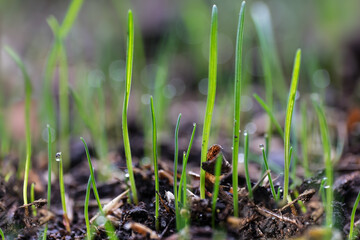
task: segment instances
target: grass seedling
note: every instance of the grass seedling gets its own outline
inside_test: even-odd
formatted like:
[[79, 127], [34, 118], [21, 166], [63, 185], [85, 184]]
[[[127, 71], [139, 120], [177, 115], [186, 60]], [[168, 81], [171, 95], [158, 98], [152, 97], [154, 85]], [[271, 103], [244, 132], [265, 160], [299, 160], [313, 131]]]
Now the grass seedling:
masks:
[[[201, 154], [201, 163], [206, 161], [206, 156], [207, 154], [209, 137], [210, 133], [211, 123], [213, 111], [215, 99], [216, 89], [217, 65], [217, 30], [218, 14], [216, 5], [213, 5], [212, 11], [211, 24], [210, 40], [209, 57], [208, 90], [207, 98], [206, 109], [203, 127], [202, 143]], [[202, 168], [200, 171], [200, 195], [201, 199], [205, 199], [205, 172]]]
[[[179, 184], [179, 188], [178, 197], [182, 196], [186, 194], [186, 192], [184, 192], [182, 187], [184, 185], [186, 185], [186, 179], [185, 181], [186, 175], [186, 169], [189, 156], [192, 146], [195, 134], [196, 128], [196, 123], [193, 123], [193, 129], [191, 137], [189, 143], [186, 153], [187, 154], [183, 157], [182, 172]], [[182, 190], [183, 192], [181, 192]]]
[[99, 210], [103, 215], [103, 209], [100, 200], [96, 185], [95, 176], [91, 160], [89, 152], [88, 147], [85, 141], [81, 136], [80, 138], [83, 143], [86, 153], [86, 154], [88, 161], [90, 172], [91, 177], [92, 181], [93, 190], [98, 206]]
[[252, 189], [251, 182], [249, 174], [248, 163], [249, 145], [249, 136], [246, 130], [245, 129], [244, 136], [244, 160], [245, 170], [246, 182], [249, 194], [249, 198], [252, 199], [253, 195]]
[[177, 178], [178, 166], [178, 136], [180, 123], [181, 117], [181, 112], [178, 117], [176, 126], [175, 131], [175, 145], [174, 150], [175, 148], [174, 157], [174, 191], [175, 207], [176, 221], [176, 225], [177, 231], [179, 231], [181, 222], [179, 209], [178, 202]]
[[155, 194], [156, 198], [155, 205], [155, 226], [157, 231], [159, 231], [159, 195], [156, 193], [159, 193], [159, 181], [158, 170], [157, 151], [157, 135], [156, 122], [154, 109], [153, 98], [151, 95], [150, 100], [150, 105], [152, 118], [153, 146], [153, 163], [154, 167], [155, 183]]
[[[356, 237], [358, 233], [358, 228], [357, 230], [356, 228], [354, 232], [354, 225], [356, 211], [360, 200], [360, 192], [359, 192], [357, 197], [354, 203], [352, 211], [351, 218], [350, 228], [349, 235], [348, 239], [351, 240], [356, 239], [354, 238]], [[355, 236], [353, 235], [355, 234]]]
[[[235, 82], [234, 105], [234, 117], [233, 140], [233, 147], [232, 160], [233, 172], [232, 174], [233, 188], [237, 193], [238, 185], [238, 164], [239, 146], [240, 124], [240, 110], [241, 106], [240, 102], [241, 98], [241, 83], [242, 75], [241, 77], [242, 70], [241, 72], [242, 66], [242, 49], [243, 37], [244, 21], [245, 1], [243, 1], [241, 6], [237, 33], [236, 46], [235, 69]], [[234, 207], [234, 216], [238, 218], [238, 195], [234, 193], [233, 197]]]
[[[47, 124], [48, 142], [48, 177], [47, 196], [47, 207], [48, 211], [50, 211], [51, 199], [51, 182], [52, 156], [52, 138], [51, 129], [49, 124]], [[46, 223], [43, 235], [43, 240], [47, 240], [47, 236], [48, 224]]]
[[[33, 203], [35, 200], [35, 183], [33, 183], [31, 184], [30, 193], [30, 201]], [[33, 204], [31, 207], [32, 209], [32, 213], [35, 218], [37, 214], [36, 208]]]
[[307, 137], [308, 139], [307, 132], [307, 112], [306, 103], [304, 100], [301, 105], [301, 109], [302, 125], [301, 137], [302, 145], [301, 144], [302, 149], [302, 153], [303, 161], [302, 161], [304, 172], [305, 178], [309, 178], [311, 175], [309, 170], [308, 155], [308, 148]]
[[91, 228], [89, 218], [88, 209], [89, 203], [90, 193], [92, 182], [91, 176], [90, 175], [88, 182], [86, 190], [86, 193], [84, 207], [84, 216], [86, 225], [86, 229], [87, 235], [86, 233], [87, 240], [91, 240]]
[[5, 240], [5, 237], [3, 232], [1, 228], [0, 229], [0, 233], [2, 240]]
[[284, 196], [283, 198], [286, 202], [288, 198], [289, 181], [290, 160], [290, 141], [291, 125], [294, 106], [295, 102], [295, 98], [297, 89], [299, 75], [301, 58], [301, 51], [302, 50], [298, 49], [295, 57], [293, 70], [291, 84], [290, 89], [287, 106], [285, 122], [284, 141]]
[[[31, 101], [32, 87], [31, 83], [30, 78], [25, 68], [24, 64], [20, 58], [10, 47], [6, 46], [5, 45], [5, 50], [15, 62], [20, 69], [23, 75], [24, 82], [25, 96], [25, 118], [26, 150], [25, 171], [24, 175], [23, 194], [24, 205], [28, 204], [27, 192], [28, 180], [31, 164], [31, 142], [30, 121]], [[28, 209], [26, 206], [25, 211], [26, 215], [28, 215]]]
[[61, 49], [61, 45], [65, 40], [77, 17], [82, 5], [85, 0], [73, 0], [70, 5], [65, 15], [64, 19], [62, 23], [58, 28], [57, 35], [54, 39], [52, 47], [49, 53], [46, 65], [44, 77], [43, 99], [42, 104], [42, 117], [47, 121], [53, 126], [56, 126], [55, 113], [55, 106], [54, 101], [52, 96], [51, 83], [56, 66], [56, 62], [58, 59], [59, 54]]
[[132, 69], [133, 62], [134, 42], [134, 27], [132, 11], [130, 9], [128, 12], [128, 30], [127, 47], [126, 68], [125, 93], [123, 106], [122, 123], [123, 137], [126, 160], [127, 167], [130, 181], [130, 186], [133, 198], [134, 203], [137, 204], [138, 202], [137, 193], [134, 176], [133, 172], [132, 161], [131, 151], [129, 138], [127, 118], [128, 103], [129, 101], [131, 87]]
[[326, 224], [328, 228], [332, 228], [332, 220], [333, 208], [332, 204], [333, 198], [333, 192], [332, 188], [333, 182], [333, 167], [331, 157], [331, 144], [327, 122], [324, 109], [316, 99], [313, 99], [313, 103], [316, 111], [319, 122], [321, 138], [323, 147], [323, 153], [325, 165], [325, 171], [327, 180], [326, 197], [326, 209], [325, 207], [326, 215]]
[[61, 198], [62, 205], [63, 211], [63, 219], [64, 225], [67, 231], [69, 232], [71, 231], [70, 226], [70, 221], [67, 214], [67, 210], [65, 196], [65, 189], [63, 177], [63, 165], [62, 154], [61, 152], [57, 152], [55, 158], [58, 163], [59, 161], [59, 182]]
[[269, 106], [265, 103], [265, 101], [256, 94], [253, 94], [253, 96], [255, 99], [266, 112], [268, 115], [271, 121], [275, 126], [278, 132], [283, 139], [284, 137], [284, 133], [279, 123], [275, 117], [272, 111]]
[[[215, 180], [213, 189], [212, 204], [212, 228], [215, 228], [216, 208], [216, 205], [219, 192], [220, 182], [220, 178], [222, 163], [222, 154], [219, 154], [219, 155], [216, 160], [215, 169]], [[236, 192], [238, 191], [234, 192], [234, 195], [238, 193]]]
[[[272, 195], [276, 202], [278, 200], [277, 198], [277, 194], [274, 188], [274, 187], [270, 171], [268, 174], [268, 178], [271, 191]], [[268, 164], [266, 153], [264, 147], [263, 143], [262, 145], [261, 143], [260, 146], [259, 146], [262, 152], [265, 168], [266, 171], [270, 170]]]

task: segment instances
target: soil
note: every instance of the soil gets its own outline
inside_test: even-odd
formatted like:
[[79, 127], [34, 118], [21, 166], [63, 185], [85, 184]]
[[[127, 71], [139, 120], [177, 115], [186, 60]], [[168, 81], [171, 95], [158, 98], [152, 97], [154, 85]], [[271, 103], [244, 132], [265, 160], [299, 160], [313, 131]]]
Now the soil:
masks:
[[[255, 187], [253, 200], [249, 198], [243, 174], [239, 174], [239, 203], [239, 218], [234, 218], [233, 214], [231, 165], [223, 157], [219, 198], [216, 205], [216, 229], [212, 229], [212, 195], [214, 164], [216, 156], [224, 150], [218, 145], [215, 151], [209, 150], [208, 161], [202, 166], [206, 171], [206, 199], [199, 199], [199, 175], [189, 171], [191, 182], [188, 186], [189, 211], [183, 214], [189, 214], [190, 226], [180, 232], [176, 231], [175, 211], [173, 195], [172, 146], [163, 143], [161, 150], [163, 154], [159, 165], [160, 177], [160, 231], [155, 231], [154, 203], [155, 199], [154, 175], [151, 165], [138, 160], [144, 155], [144, 149], [138, 148], [133, 151], [135, 166], [134, 172], [140, 202], [137, 206], [131, 203], [130, 195], [126, 193], [128, 189], [123, 151], [121, 148], [109, 154], [112, 164], [112, 171], [105, 182], [98, 181], [98, 190], [103, 205], [120, 195], [122, 196], [108, 212], [107, 219], [113, 224], [118, 239], [181, 239], [181, 237], [193, 239], [212, 239], [215, 235], [220, 239], [284, 239], [296, 237], [300, 239], [317, 239], [313, 236], [326, 236], [326, 231], [322, 228], [324, 217], [324, 208], [318, 192], [320, 182], [324, 175], [323, 170], [311, 179], [305, 179], [291, 193], [293, 201], [286, 205], [279, 205], [274, 201], [266, 178], [264, 183]], [[86, 239], [86, 227], [84, 217], [84, 202], [89, 170], [84, 149], [79, 145], [72, 147], [73, 154], [71, 167], [65, 177], [65, 185], [69, 217], [71, 221], [71, 232], [66, 231], [64, 224], [57, 179], [53, 176], [51, 203], [51, 211], [47, 210], [46, 196], [47, 176], [46, 164], [36, 164], [30, 175], [30, 182], [36, 180], [36, 201], [28, 207], [29, 215], [26, 214], [22, 199], [22, 182], [13, 173], [6, 181], [4, 175], [0, 179], [0, 227], [4, 232], [8, 239], [39, 239], [42, 235], [45, 224], [49, 225], [47, 239]], [[360, 189], [360, 173], [346, 166], [359, 166], [360, 158], [347, 150], [336, 167], [336, 180], [334, 186], [335, 199], [334, 203], [335, 225], [341, 236], [345, 237], [349, 231], [349, 221], [353, 203]], [[103, 217], [98, 217], [95, 221], [94, 239], [107, 239]], [[3, 159], [3, 164], [11, 171], [16, 172], [16, 156], [10, 155]], [[91, 192], [89, 207], [89, 217], [95, 216], [98, 211], [95, 199]], [[102, 173], [101, 164], [95, 157], [94, 151], [92, 151], [92, 159], [96, 174]], [[37, 215], [33, 216], [31, 206], [36, 206]], [[260, 170], [260, 166], [253, 164], [249, 167]], [[282, 184], [275, 179], [276, 190]], [[105, 176], [98, 175], [97, 180]], [[253, 181], [253, 187], [258, 183]], [[189, 159], [197, 164], [199, 162]], [[179, 177], [181, 168], [179, 165]]]

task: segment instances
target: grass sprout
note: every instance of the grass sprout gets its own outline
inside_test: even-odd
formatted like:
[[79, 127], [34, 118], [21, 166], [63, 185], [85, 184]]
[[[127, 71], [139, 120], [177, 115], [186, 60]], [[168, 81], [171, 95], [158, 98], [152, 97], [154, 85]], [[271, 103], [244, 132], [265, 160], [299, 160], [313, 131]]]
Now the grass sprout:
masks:
[[[52, 137], [51, 128], [49, 124], [47, 124], [48, 142], [48, 177], [47, 196], [47, 207], [48, 211], [50, 210], [51, 202], [51, 178], [52, 160]], [[43, 234], [43, 240], [45, 240], [47, 239], [47, 235], [48, 225], [46, 222], [45, 228]]]
[[323, 148], [323, 152], [325, 167], [325, 172], [327, 180], [326, 195], [326, 205], [325, 209], [326, 215], [326, 223], [327, 227], [332, 228], [333, 208], [332, 204], [333, 198], [333, 192], [332, 188], [333, 182], [333, 167], [331, 157], [331, 143], [329, 133], [328, 126], [324, 109], [321, 104], [316, 100], [318, 99], [313, 99], [313, 104], [317, 113], [317, 117], [319, 122], [321, 138]]
[[89, 166], [92, 183], [92, 184], [94, 195], [96, 199], [98, 206], [100, 212], [103, 213], [103, 209], [101, 204], [98, 192], [96, 184], [94, 171], [91, 160], [89, 152], [88, 147], [84, 139], [85, 138], [80, 137], [80, 138], [83, 143], [85, 149], [88, 162]]
[[131, 86], [132, 70], [134, 50], [134, 25], [132, 12], [130, 9], [128, 12], [128, 31], [127, 46], [126, 69], [125, 92], [123, 107], [122, 121], [123, 139], [127, 166], [130, 182], [130, 186], [133, 198], [134, 203], [137, 204], [138, 202], [137, 192], [136, 188], [135, 181], [132, 164], [132, 160], [130, 144], [129, 138], [127, 118], [128, 105], [130, 94]]
[[301, 137], [302, 145], [301, 144], [302, 150], [302, 154], [303, 160], [302, 162], [304, 170], [304, 174], [306, 178], [309, 178], [311, 175], [309, 170], [308, 155], [308, 150], [307, 137], [308, 139], [307, 132], [307, 108], [306, 103], [304, 100], [301, 105], [302, 129], [301, 133]]
[[[272, 195], [276, 202], [278, 200], [277, 198], [277, 194], [275, 190], [271, 175], [270, 171], [269, 173], [268, 171], [268, 178], [271, 191]], [[266, 153], [264, 147], [263, 143], [262, 145], [261, 143], [260, 148], [262, 152], [264, 163], [266, 171], [270, 170], [268, 164]]]
[[[193, 124], [193, 129], [191, 137], [189, 143], [186, 153], [186, 154], [183, 159], [182, 170], [182, 172], [179, 184], [179, 188], [178, 197], [183, 196], [181, 195], [187, 194], [183, 191], [182, 186], [187, 184], [186, 183], [185, 177], [186, 179], [186, 169], [188, 160], [192, 146], [195, 135], [196, 127], [196, 123]], [[182, 191], [184, 192], [181, 192]]]
[[87, 240], [91, 240], [91, 236], [92, 236], [90, 223], [89, 218], [88, 210], [90, 194], [92, 182], [91, 176], [90, 176], [87, 184], [85, 200], [84, 207], [84, 215], [86, 226], [86, 232], [87, 232], [86, 236]]
[[244, 136], [244, 160], [245, 170], [246, 182], [249, 194], [249, 198], [251, 198], [252, 200], [253, 195], [251, 183], [249, 172], [248, 164], [249, 146], [249, 136], [247, 131], [245, 129]]
[[[215, 180], [213, 189], [212, 204], [212, 228], [215, 228], [216, 208], [216, 205], [219, 192], [220, 182], [220, 178], [222, 163], [222, 158], [224, 157], [220, 153], [216, 160], [215, 169]], [[234, 195], [238, 193], [236, 192], [238, 191], [234, 192]]]
[[157, 231], [159, 231], [159, 201], [160, 203], [159, 196], [159, 182], [158, 169], [157, 150], [157, 134], [156, 123], [154, 107], [153, 98], [151, 95], [150, 100], [150, 104], [152, 120], [153, 144], [153, 163], [154, 167], [155, 183], [155, 194], [156, 198], [155, 205], [155, 226]]
[[175, 145], [174, 150], [175, 148], [174, 155], [174, 193], [175, 205], [176, 223], [176, 227], [179, 232], [180, 229], [180, 225], [181, 221], [178, 201], [178, 191], [177, 187], [178, 187], [177, 181], [178, 163], [178, 136], [180, 123], [181, 117], [181, 113], [180, 113], [177, 120], [175, 131]]
[[[30, 201], [33, 203], [35, 200], [35, 183], [33, 183], [31, 184], [30, 193]], [[33, 205], [31, 206], [32, 210], [32, 213], [35, 218], [37, 214], [37, 213], [35, 205]]]
[[44, 76], [44, 80], [43, 97], [41, 110], [41, 114], [44, 120], [48, 121], [52, 126], [56, 126], [55, 113], [55, 104], [52, 95], [51, 86], [51, 82], [56, 67], [56, 63], [61, 52], [62, 44], [65, 40], [75, 21], [77, 17], [82, 5], [85, 0], [73, 0], [70, 5], [66, 13], [63, 21], [60, 27], [57, 23], [57, 27], [55, 32], [52, 26], [56, 19], [54, 17], [50, 17], [48, 20], [50, 26], [56, 35], [52, 46], [47, 59]]
[[58, 163], [59, 161], [59, 182], [61, 199], [63, 211], [64, 224], [67, 231], [69, 232], [71, 231], [70, 226], [70, 221], [67, 214], [66, 200], [65, 197], [65, 189], [63, 177], [63, 165], [62, 154], [61, 152], [57, 152], [55, 158]]
[[[9, 47], [5, 45], [5, 50], [15, 62], [21, 71], [23, 75], [25, 92], [25, 123], [26, 145], [26, 150], [25, 171], [24, 176], [23, 193], [23, 197], [24, 205], [28, 204], [27, 191], [28, 181], [31, 164], [31, 142], [30, 121], [31, 103], [32, 87], [30, 78], [27, 72], [24, 64], [16, 52]], [[25, 208], [26, 215], [28, 215], [28, 207]]]
[[2, 239], [3, 240], [5, 240], [5, 237], [2, 229], [0, 227], [0, 235]]
[[301, 51], [302, 50], [298, 49], [295, 56], [294, 64], [291, 83], [286, 112], [285, 124], [284, 137], [284, 189], [284, 196], [283, 198], [285, 202], [288, 198], [289, 182], [290, 158], [290, 141], [291, 125], [293, 113], [293, 111], [295, 103], [295, 99], [297, 88], [300, 69], [301, 57]]
[[356, 237], [358, 233], [358, 229], [355, 229], [354, 231], [354, 224], [356, 211], [360, 200], [360, 192], [359, 192], [355, 201], [353, 207], [351, 215], [351, 219], [350, 228], [348, 239], [351, 240], [355, 239], [355, 237]]
[[[207, 97], [206, 110], [204, 119], [202, 140], [201, 155], [201, 163], [206, 161], [206, 157], [208, 148], [208, 144], [214, 105], [216, 92], [217, 65], [217, 39], [218, 17], [218, 13], [216, 5], [213, 5], [212, 11], [211, 24], [210, 40], [209, 55], [208, 92]], [[205, 199], [205, 172], [202, 168], [200, 171], [200, 195], [201, 199]]]
[[[242, 75], [241, 77], [242, 69], [242, 49], [243, 37], [244, 23], [245, 1], [243, 1], [241, 6], [237, 31], [236, 47], [235, 68], [235, 82], [234, 105], [234, 117], [233, 140], [233, 146], [232, 161], [233, 171], [232, 175], [233, 187], [234, 191], [237, 191], [238, 187], [238, 164], [239, 146], [240, 124], [240, 110], [241, 106], [240, 102], [241, 98], [241, 83]], [[234, 216], [238, 218], [238, 195], [234, 193], [233, 197], [234, 207]]]

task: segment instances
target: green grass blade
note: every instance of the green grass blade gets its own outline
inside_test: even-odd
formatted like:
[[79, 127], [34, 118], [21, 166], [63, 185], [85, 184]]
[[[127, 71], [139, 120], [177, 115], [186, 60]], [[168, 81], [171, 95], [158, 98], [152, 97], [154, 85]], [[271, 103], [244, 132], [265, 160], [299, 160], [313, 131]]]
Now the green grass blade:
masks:
[[61, 26], [60, 37], [62, 38], [66, 38], [74, 23], [76, 19], [84, 1], [82, 0], [73, 0], [70, 5], [66, 13], [65, 17]]
[[178, 117], [176, 126], [175, 131], [175, 140], [174, 163], [174, 189], [175, 207], [176, 221], [176, 225], [177, 231], [179, 231], [181, 222], [179, 209], [178, 202], [177, 176], [178, 168], [178, 136], [180, 123], [181, 117], [181, 112]]
[[246, 130], [244, 133], [244, 158], [245, 172], [247, 188], [249, 193], [249, 198], [252, 199], [253, 195], [252, 189], [251, 182], [249, 174], [248, 163], [249, 145], [249, 136]]
[[[47, 209], [50, 210], [51, 202], [51, 180], [52, 162], [52, 137], [51, 128], [49, 124], [47, 124], [48, 142], [48, 177], [47, 196]], [[45, 228], [43, 234], [43, 240], [45, 240], [47, 239], [47, 235], [48, 225], [46, 222]]]
[[331, 143], [329, 133], [328, 126], [324, 110], [320, 103], [313, 99], [313, 103], [316, 111], [319, 122], [321, 138], [323, 147], [323, 152], [327, 182], [328, 187], [326, 189], [326, 209], [325, 207], [326, 215], [326, 223], [327, 227], [331, 228], [332, 226], [333, 208], [332, 204], [333, 198], [333, 191], [332, 187], [333, 183], [333, 167], [331, 157]]
[[[240, 104], [241, 96], [242, 62], [242, 51], [243, 39], [244, 23], [245, 1], [243, 1], [241, 7], [240, 11], [239, 18], [237, 33], [236, 46], [235, 69], [235, 82], [234, 105], [234, 117], [233, 140], [233, 146], [232, 161], [233, 171], [232, 175], [233, 187], [234, 191], [237, 191], [238, 187], [238, 164], [239, 146], [240, 124], [240, 114], [241, 102]], [[238, 195], [234, 193], [233, 197], [234, 207], [234, 216], [238, 218]]]
[[86, 153], [87, 158], [89, 166], [92, 182], [93, 190], [98, 206], [99, 209], [101, 213], [103, 213], [103, 209], [101, 204], [98, 192], [96, 185], [95, 177], [93, 168], [89, 152], [88, 147], [85, 141], [81, 136], [80, 138], [82, 142], [83, 142]]
[[[6, 46], [5, 45], [5, 50], [15, 62], [21, 71], [23, 75], [25, 88], [25, 114], [26, 148], [26, 152], [25, 169], [23, 189], [23, 195], [24, 205], [28, 204], [27, 193], [27, 189], [29, 173], [31, 165], [31, 142], [30, 121], [31, 101], [32, 87], [31, 83], [30, 78], [27, 72], [24, 64], [20, 58], [10, 47]], [[27, 207], [26, 210], [27, 212]]]
[[[35, 200], [35, 183], [33, 183], [31, 184], [30, 197], [30, 201], [33, 203]], [[31, 207], [32, 209], [32, 213], [35, 218], [37, 214], [36, 208], [33, 204]]]
[[84, 215], [86, 226], [86, 232], [87, 232], [86, 236], [87, 240], [91, 240], [91, 230], [89, 218], [88, 209], [89, 203], [90, 193], [92, 182], [91, 175], [88, 180], [88, 184], [87, 184], [85, 200], [84, 207]]
[[185, 157], [184, 159], [183, 157], [183, 164], [182, 172], [179, 184], [179, 189], [178, 196], [181, 197], [179, 196], [183, 195], [187, 193], [182, 193], [181, 195], [182, 187], [183, 183], [184, 185], [184, 178], [186, 178], [186, 169], [189, 156], [192, 146], [195, 135], [196, 127], [196, 123], [193, 124], [193, 129], [192, 133], [187, 150]]
[[215, 180], [213, 189], [212, 204], [212, 228], [215, 228], [216, 208], [216, 205], [219, 192], [220, 182], [220, 178], [222, 163], [222, 159], [223, 157], [221, 153], [217, 158], [216, 160], [215, 169]]
[[155, 205], [155, 222], [156, 230], [159, 231], [159, 193], [160, 195], [159, 188], [159, 181], [158, 170], [157, 151], [157, 135], [156, 122], [154, 108], [153, 98], [151, 95], [150, 99], [150, 103], [152, 120], [153, 140], [153, 163], [154, 167], [155, 183], [155, 194], [156, 198]]
[[300, 69], [301, 57], [301, 51], [302, 50], [298, 49], [295, 57], [291, 83], [290, 89], [287, 106], [285, 122], [284, 141], [284, 156], [285, 154], [284, 163], [284, 198], [283, 196], [284, 201], [287, 201], [289, 185], [290, 155], [289, 157], [290, 144], [290, 140], [291, 126], [293, 111], [295, 103], [295, 99], [297, 88]]
[[125, 93], [123, 106], [122, 123], [123, 137], [124, 145], [126, 160], [127, 167], [129, 175], [131, 192], [132, 192], [134, 204], [138, 203], [137, 193], [133, 171], [131, 151], [129, 138], [127, 118], [128, 103], [129, 101], [131, 87], [132, 69], [133, 62], [134, 44], [134, 27], [132, 11], [129, 9], [128, 16], [128, 40], [127, 49], [126, 68], [126, 72]]
[[[349, 235], [348, 239], [351, 240], [355, 239], [356, 236], [354, 236], [354, 224], [356, 211], [360, 200], [360, 192], [359, 192], [357, 197], [354, 203], [351, 215], [351, 219]], [[355, 232], [357, 232], [356, 230]]]
[[[213, 112], [216, 90], [217, 66], [217, 44], [218, 12], [215, 4], [212, 9], [211, 25], [209, 57], [209, 62], [208, 85], [208, 90], [206, 108], [205, 116], [204, 120], [202, 141], [201, 156], [201, 162], [206, 161], [206, 157], [208, 148], [208, 144], [210, 132], [212, 116]], [[202, 168], [200, 171], [200, 195], [201, 199], [205, 199], [205, 172]]]
[[5, 240], [5, 237], [2, 229], [0, 227], [0, 235], [2, 239], [3, 240]]
[[283, 139], [284, 137], [284, 133], [281, 127], [279, 122], [278, 122], [271, 109], [264, 101], [264, 100], [257, 95], [258, 94], [253, 94], [253, 96], [263, 109], [265, 110], [269, 117], [271, 121], [275, 126], [278, 132]]
[[[274, 187], [270, 171], [269, 170], [268, 177], [269, 183], [271, 191], [272, 194], [274, 199], [275, 199], [276, 202], [277, 200], [277, 194], [274, 188]], [[260, 147], [262, 152], [265, 168], [267, 172], [269, 169], [266, 153], [263, 145], [261, 146]]]

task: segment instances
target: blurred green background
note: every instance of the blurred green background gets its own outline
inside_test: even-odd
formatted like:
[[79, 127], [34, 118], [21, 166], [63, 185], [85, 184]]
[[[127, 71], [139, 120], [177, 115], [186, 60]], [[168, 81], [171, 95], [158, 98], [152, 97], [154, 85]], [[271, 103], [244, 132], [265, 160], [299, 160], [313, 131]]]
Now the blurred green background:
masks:
[[[70, 86], [81, 98], [88, 115], [98, 128], [104, 128], [109, 149], [116, 148], [121, 140], [121, 111], [124, 92], [127, 10], [132, 8], [135, 20], [135, 51], [132, 87], [129, 110], [130, 134], [139, 131], [146, 136], [150, 134], [149, 122], [150, 116], [148, 103], [150, 95], [154, 95], [155, 107], [157, 113], [160, 142], [172, 139], [177, 114], [182, 112], [184, 125], [192, 126], [192, 122], [202, 123], [205, 109], [208, 66], [208, 54], [211, 8], [213, 4], [217, 4], [219, 12], [218, 45], [218, 86], [213, 124], [214, 136], [224, 136], [231, 140], [235, 39], [241, 0], [211, 1], [188, 0], [180, 1], [155, 0], [147, 1], [105, 1], [85, 0], [79, 14], [65, 42], [68, 61]], [[360, 73], [360, 0], [339, 1], [331, 0], [298, 0], [294, 1], [274, 0], [262, 2], [249, 0], [247, 4], [245, 24], [243, 66], [242, 129], [246, 127], [254, 115], [261, 110], [251, 96], [256, 92], [265, 99], [264, 78], [259, 40], [254, 23], [256, 17], [263, 24], [276, 62], [273, 86], [274, 108], [283, 112], [289, 88], [294, 55], [297, 48], [301, 48], [303, 54], [299, 87], [301, 97], [314, 92], [324, 96], [328, 105], [337, 106], [347, 109], [356, 104], [360, 96], [357, 90]], [[6, 45], [11, 46], [23, 59], [34, 87], [33, 98], [32, 137], [36, 148], [44, 149], [43, 142], [38, 142], [48, 123], [40, 116], [44, 83], [44, 69], [54, 38], [46, 19], [52, 15], [61, 23], [71, 1], [38, 1], [0, 0], [0, 73], [1, 145], [7, 139], [8, 149], [18, 149], [18, 143], [24, 141], [23, 112], [24, 86], [20, 70], [2, 48]], [[70, 104], [70, 137], [78, 137], [88, 131], [71, 97]], [[56, 70], [52, 82], [51, 93], [56, 103], [58, 98], [58, 70]]]

